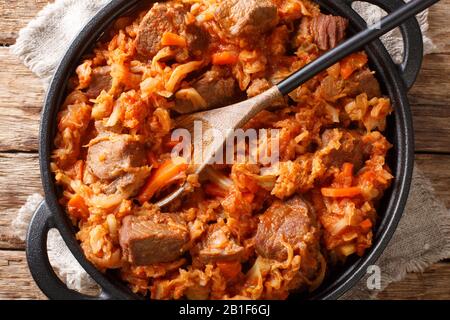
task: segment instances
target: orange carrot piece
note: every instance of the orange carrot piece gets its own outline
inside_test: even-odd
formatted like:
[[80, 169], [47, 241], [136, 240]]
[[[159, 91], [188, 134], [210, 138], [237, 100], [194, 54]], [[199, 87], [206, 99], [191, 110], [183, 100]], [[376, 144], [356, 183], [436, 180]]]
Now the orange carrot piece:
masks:
[[342, 167], [342, 170], [343, 174], [347, 177], [352, 177], [353, 173], [353, 169], [354, 167], [352, 163], [344, 163]]
[[234, 64], [238, 62], [238, 56], [235, 52], [229, 51], [224, 51], [222, 52], [216, 53], [212, 55], [212, 64], [217, 65], [230, 65]]
[[241, 263], [238, 261], [235, 261], [231, 262], [218, 262], [216, 263], [221, 272], [226, 278], [231, 279], [236, 278], [234, 277], [238, 276], [241, 271]]
[[142, 204], [151, 199], [154, 195], [157, 192], [174, 181], [180, 174], [187, 170], [188, 166], [184, 158], [174, 158], [166, 161], [154, 172], [146, 183], [138, 197], [138, 201]]
[[171, 46], [186, 47], [187, 45], [186, 39], [181, 36], [178, 35], [170, 32], [165, 32], [162, 37], [161, 42], [162, 45], [165, 46]]
[[78, 194], [75, 194], [69, 201], [67, 207], [70, 215], [78, 219], [85, 219], [89, 217], [89, 210], [83, 198], [83, 197]]
[[364, 221], [360, 223], [360, 228], [361, 226], [362, 231], [366, 233], [370, 231], [373, 225], [370, 219], [368, 219], [364, 220]]
[[322, 195], [326, 197], [338, 198], [345, 197], [353, 197], [357, 196], [361, 194], [361, 189], [358, 187], [350, 187], [346, 188], [322, 188], [321, 191]]
[[368, 61], [367, 55], [363, 52], [359, 52], [350, 55], [343, 59], [340, 64], [341, 70], [341, 75], [343, 79], [347, 79], [357, 70], [363, 67]]
[[351, 187], [353, 182], [353, 169], [354, 167], [352, 163], [344, 163], [342, 167], [342, 172], [341, 170], [340, 178], [342, 185], [342, 187]]

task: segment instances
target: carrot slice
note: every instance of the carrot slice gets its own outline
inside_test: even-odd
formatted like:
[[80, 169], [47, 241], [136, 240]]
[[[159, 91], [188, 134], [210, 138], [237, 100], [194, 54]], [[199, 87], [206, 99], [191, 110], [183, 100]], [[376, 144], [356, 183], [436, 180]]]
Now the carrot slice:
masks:
[[348, 177], [352, 177], [353, 173], [353, 171], [354, 165], [351, 163], [344, 163], [342, 167], [342, 171], [344, 175], [344, 176]]
[[340, 176], [341, 184], [342, 182], [342, 187], [351, 187], [351, 186], [353, 182], [353, 169], [354, 167], [352, 163], [344, 163], [342, 167], [342, 172]]
[[179, 178], [180, 174], [186, 171], [188, 166], [184, 158], [174, 158], [166, 161], [154, 172], [149, 179], [139, 195], [137, 200], [141, 203], [144, 203], [152, 198], [155, 194], [157, 192], [170, 184], [175, 180]]
[[340, 62], [341, 71], [341, 75], [343, 79], [347, 79], [357, 70], [363, 67], [368, 61], [367, 55], [363, 52], [360, 52], [349, 55]]
[[212, 64], [217, 65], [228, 65], [237, 63], [238, 59], [238, 55], [234, 52], [230, 51], [224, 51], [222, 52], [216, 53], [212, 55]]
[[353, 197], [357, 196], [361, 194], [361, 189], [358, 187], [350, 187], [346, 188], [322, 188], [321, 191], [322, 195], [326, 197], [338, 198], [343, 197]]
[[70, 215], [78, 219], [84, 219], [89, 217], [89, 210], [82, 196], [78, 194], [75, 194], [69, 201], [67, 207]]
[[371, 230], [373, 224], [372, 223], [370, 219], [368, 219], [364, 220], [364, 221], [360, 223], [360, 226], [363, 232], [367, 233], [368, 232]]
[[176, 34], [169, 32], [165, 32], [162, 37], [161, 42], [162, 45], [165, 46], [171, 46], [186, 47], [187, 45], [186, 39]]

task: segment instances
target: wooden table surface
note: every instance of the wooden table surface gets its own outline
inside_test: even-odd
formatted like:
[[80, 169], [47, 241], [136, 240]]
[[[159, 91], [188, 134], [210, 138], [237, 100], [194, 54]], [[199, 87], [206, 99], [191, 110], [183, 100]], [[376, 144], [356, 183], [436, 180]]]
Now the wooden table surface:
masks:
[[[24, 243], [12, 235], [10, 224], [29, 194], [41, 192], [38, 163], [38, 135], [39, 117], [44, 95], [40, 81], [10, 53], [8, 47], [14, 43], [20, 29], [25, 26], [49, 0], [0, 0], [0, 299], [41, 299], [45, 298], [33, 281], [29, 273], [25, 258]], [[437, 46], [437, 52], [426, 57], [419, 79], [409, 95], [414, 116], [416, 139], [416, 160], [422, 169], [430, 178], [436, 190], [448, 207], [450, 207], [450, 31], [447, 24], [450, 20], [450, 0], [442, 0], [439, 4], [432, 8], [430, 14], [430, 32]], [[402, 281], [391, 285], [379, 297], [383, 299], [450, 299], [450, 261], [442, 261], [430, 267], [423, 274], [410, 274]]]

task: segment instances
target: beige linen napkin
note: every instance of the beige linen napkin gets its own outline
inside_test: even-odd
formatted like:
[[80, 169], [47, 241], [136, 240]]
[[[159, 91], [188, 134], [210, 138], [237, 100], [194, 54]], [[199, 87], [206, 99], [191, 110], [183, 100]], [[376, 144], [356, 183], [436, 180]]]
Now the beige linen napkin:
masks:
[[[380, 281], [374, 281], [373, 277], [361, 280], [359, 284], [345, 295], [344, 299], [366, 299], [374, 297], [391, 282], [401, 280], [407, 272], [419, 272], [437, 261], [450, 257], [450, 213], [441, 202], [434, 197], [434, 192], [429, 182], [416, 166], [410, 196], [403, 217], [393, 238], [376, 265], [381, 275]], [[68, 46], [83, 25], [108, 1], [104, 0], [57, 0], [52, 4], [48, 5], [20, 33], [16, 43], [11, 49], [33, 72], [43, 80], [44, 85], [48, 84], [54, 71]], [[83, 292], [90, 291], [95, 284], [70, 253], [56, 229], [51, 231], [48, 242], [50, 260], [56, 271], [70, 288]], [[42, 199], [42, 195], [36, 194], [30, 196], [26, 204], [20, 209], [16, 218], [12, 223], [11, 230], [19, 238], [24, 240], [27, 227], [35, 208]], [[396, 61], [401, 61], [403, 49], [401, 37], [395, 30], [383, 38], [384, 43]], [[362, 2], [355, 2], [354, 7], [369, 23], [381, 18], [385, 14], [382, 10]], [[428, 28], [426, 11], [418, 16], [425, 37], [425, 52], [431, 52], [434, 48], [432, 41], [425, 35]], [[371, 274], [371, 268], [367, 277]]]

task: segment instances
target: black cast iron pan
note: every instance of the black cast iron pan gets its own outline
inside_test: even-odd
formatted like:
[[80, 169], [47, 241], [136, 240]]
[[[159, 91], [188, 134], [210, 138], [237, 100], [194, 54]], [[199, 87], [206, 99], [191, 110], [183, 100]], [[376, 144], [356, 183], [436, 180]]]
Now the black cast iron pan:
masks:
[[[142, 299], [134, 294], [112, 273], [102, 274], [86, 259], [75, 237], [76, 231], [64, 211], [58, 203], [57, 190], [50, 168], [50, 160], [55, 135], [57, 114], [66, 94], [66, 86], [68, 79], [80, 61], [81, 57], [91, 49], [107, 27], [118, 17], [149, 1], [131, 0], [113, 0], [102, 8], [80, 33], [72, 43], [56, 72], [47, 93], [41, 121], [39, 147], [41, 176], [46, 199], [37, 210], [30, 225], [26, 246], [27, 259], [32, 276], [42, 291], [51, 299], [75, 299], [92, 300], [115, 299]], [[423, 45], [421, 31], [416, 19], [409, 19], [401, 28], [405, 50], [404, 62], [399, 65], [395, 64], [380, 41], [376, 41], [365, 48], [370, 58], [371, 68], [375, 71], [384, 93], [390, 97], [396, 112], [388, 120], [387, 135], [389, 140], [394, 146], [388, 158], [389, 163], [395, 176], [394, 184], [385, 194], [379, 210], [380, 220], [374, 235], [372, 248], [361, 258], [352, 258], [342, 268], [335, 270], [312, 295], [291, 295], [290, 299], [337, 299], [356, 284], [366, 272], [368, 267], [376, 262], [391, 238], [403, 213], [410, 187], [413, 165], [414, 145], [411, 113], [407, 96], [408, 89], [412, 87], [420, 69], [422, 61]], [[81, 265], [101, 287], [101, 295], [94, 297], [84, 295], [69, 289], [59, 279], [50, 265], [47, 253], [47, 234], [51, 228], [57, 228], [70, 250]], [[350, 8], [353, 0], [316, 0], [323, 10], [335, 15], [344, 16], [350, 20], [350, 34], [365, 28], [366, 24], [358, 14]], [[401, 0], [367, 0], [388, 12], [392, 11], [405, 3]]]

